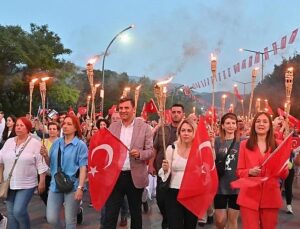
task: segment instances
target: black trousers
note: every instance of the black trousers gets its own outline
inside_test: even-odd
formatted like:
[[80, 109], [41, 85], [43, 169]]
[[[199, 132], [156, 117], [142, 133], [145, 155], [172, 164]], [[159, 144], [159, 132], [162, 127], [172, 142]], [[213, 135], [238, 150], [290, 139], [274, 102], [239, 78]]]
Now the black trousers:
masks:
[[111, 194], [106, 203], [106, 210], [104, 218], [103, 229], [113, 229], [117, 228], [117, 224], [120, 208], [123, 202], [125, 194], [127, 196], [130, 214], [131, 216], [131, 229], [142, 229], [142, 213], [141, 209], [143, 188], [141, 189], [136, 188], [133, 183], [130, 171], [121, 171], [120, 175]]
[[166, 209], [166, 196], [161, 193], [159, 187], [159, 185], [162, 181], [161, 177], [157, 176], [157, 180], [156, 193], [156, 198], [157, 204], [161, 214], [162, 214], [163, 220], [163, 224], [167, 224], [168, 223]]
[[292, 200], [292, 187], [295, 173], [295, 169], [293, 167], [289, 172], [288, 177], [285, 179], [284, 184], [285, 190], [286, 204], [289, 205], [291, 204]]
[[177, 201], [177, 197], [179, 190], [170, 188], [166, 197], [166, 208], [167, 212], [168, 222], [169, 229], [195, 229], [197, 225], [197, 217]]

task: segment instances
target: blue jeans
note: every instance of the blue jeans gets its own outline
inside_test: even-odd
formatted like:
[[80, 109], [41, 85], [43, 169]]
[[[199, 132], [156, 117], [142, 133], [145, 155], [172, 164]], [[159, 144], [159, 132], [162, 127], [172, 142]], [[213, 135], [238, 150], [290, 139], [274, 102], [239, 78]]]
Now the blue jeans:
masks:
[[8, 196], [6, 204], [8, 216], [8, 229], [29, 229], [30, 227], [30, 220], [27, 208], [30, 201], [33, 195], [35, 188], [34, 186], [34, 188], [15, 190], [9, 190]]
[[[53, 228], [60, 229], [58, 228], [74, 229], [76, 228], [77, 220], [77, 214], [80, 202], [74, 199], [74, 192], [71, 192], [67, 194], [65, 193], [55, 193], [49, 190], [46, 214], [48, 223], [52, 225]], [[64, 206], [65, 216], [65, 222], [62, 222], [61, 218], [60, 220], [61, 210]]]

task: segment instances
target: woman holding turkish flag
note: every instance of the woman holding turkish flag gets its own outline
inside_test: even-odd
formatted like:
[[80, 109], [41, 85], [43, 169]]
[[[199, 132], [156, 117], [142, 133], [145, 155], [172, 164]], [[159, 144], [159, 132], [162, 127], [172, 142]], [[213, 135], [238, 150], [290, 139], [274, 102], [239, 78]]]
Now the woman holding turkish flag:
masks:
[[242, 178], [253, 177], [262, 178], [260, 183], [256, 185], [241, 187], [239, 193], [237, 202], [240, 206], [240, 210], [242, 219], [242, 224], [244, 229], [257, 229], [261, 228], [272, 229], [276, 228], [279, 209], [282, 205], [282, 200], [279, 181], [280, 178], [285, 178], [288, 174], [287, 166], [282, 169], [281, 172], [277, 170], [275, 174], [271, 167], [263, 166], [265, 160], [267, 160], [278, 144], [277, 145], [275, 140], [272, 123], [270, 115], [265, 112], [260, 112], [255, 115], [251, 128], [249, 139], [241, 142], [237, 170], [238, 177]]
[[172, 145], [168, 146], [166, 153], [166, 158], [167, 159], [163, 160], [162, 167], [159, 171], [158, 175], [161, 177], [164, 182], [171, 176], [171, 179], [168, 192], [166, 196], [166, 209], [168, 221], [168, 228], [171, 229], [183, 228], [186, 229], [195, 229], [197, 225], [197, 217], [177, 200], [177, 196], [179, 192], [190, 152], [195, 137], [196, 129], [196, 124], [192, 120], [186, 119], [181, 122], [178, 127], [177, 132], [178, 140]]

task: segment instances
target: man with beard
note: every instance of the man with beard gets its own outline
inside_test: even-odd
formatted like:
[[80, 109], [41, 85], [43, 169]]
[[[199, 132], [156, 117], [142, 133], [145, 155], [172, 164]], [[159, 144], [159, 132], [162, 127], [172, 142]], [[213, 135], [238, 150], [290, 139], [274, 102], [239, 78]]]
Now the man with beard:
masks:
[[[171, 118], [172, 122], [168, 125], [165, 125], [164, 129], [165, 135], [165, 149], [168, 145], [172, 145], [177, 139], [177, 128], [179, 124], [183, 119], [185, 115], [184, 110], [184, 106], [180, 104], [174, 104], [171, 108]], [[164, 152], [163, 141], [162, 137], [163, 135], [161, 126], [154, 136], [154, 141], [153, 145], [154, 149], [154, 159], [149, 162], [149, 173], [153, 175], [157, 174], [162, 165], [162, 162], [164, 158]], [[161, 194], [159, 188], [158, 190], [159, 185], [162, 181], [160, 177], [157, 177], [156, 198], [158, 206], [163, 217], [162, 224], [163, 229], [168, 227], [168, 225], [165, 207], [165, 203], [164, 196]]]

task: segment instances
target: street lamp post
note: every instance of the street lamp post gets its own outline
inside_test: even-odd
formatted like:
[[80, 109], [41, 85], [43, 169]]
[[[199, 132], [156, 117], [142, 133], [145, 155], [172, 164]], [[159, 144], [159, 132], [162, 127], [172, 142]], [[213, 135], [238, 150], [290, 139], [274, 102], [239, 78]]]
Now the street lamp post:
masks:
[[172, 93], [171, 102], [171, 107], [173, 104], [174, 96], [179, 88], [180, 91], [180, 88], [181, 90], [184, 85], [180, 85], [180, 86], [174, 88]]
[[[257, 53], [261, 55], [262, 62], [261, 67], [261, 81], [263, 80], [264, 76], [264, 70], [263, 72], [264, 66], [264, 57], [263, 55], [270, 52], [275, 51], [273, 50], [269, 50], [265, 52], [258, 51], [252, 50], [241, 48], [238, 50], [242, 52], [243, 51], [245, 51], [255, 53]], [[280, 49], [279, 47], [278, 49]]]
[[104, 103], [104, 74], [105, 76], [104, 71], [105, 59], [109, 49], [111, 45], [116, 39], [117, 38], [124, 32], [132, 28], [134, 28], [134, 25], [132, 25], [128, 26], [128, 27], [124, 29], [116, 35], [113, 38], [110, 42], [105, 51], [104, 54], [102, 62], [102, 82], [100, 91], [101, 107], [101, 111], [103, 115], [104, 111], [103, 113]]
[[244, 89], [243, 93], [243, 97], [245, 97], [246, 91], [246, 85], [252, 82], [253, 81], [247, 82], [243, 82], [235, 80], [232, 81], [242, 84], [243, 84], [243, 89]]

